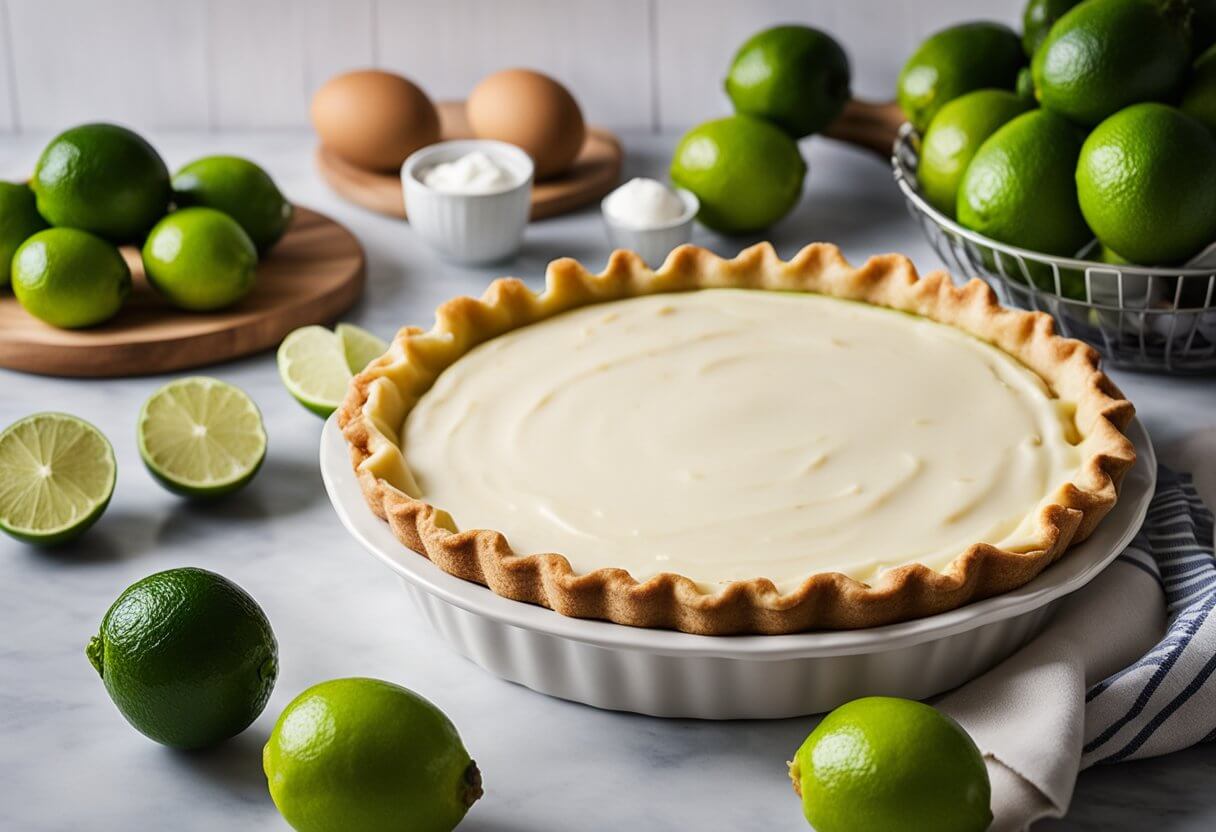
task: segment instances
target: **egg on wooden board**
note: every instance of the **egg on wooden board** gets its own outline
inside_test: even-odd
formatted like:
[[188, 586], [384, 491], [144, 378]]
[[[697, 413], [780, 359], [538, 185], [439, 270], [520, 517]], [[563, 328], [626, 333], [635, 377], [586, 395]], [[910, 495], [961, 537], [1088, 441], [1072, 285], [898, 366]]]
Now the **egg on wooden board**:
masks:
[[418, 86], [400, 75], [376, 70], [360, 70], [337, 75], [326, 82], [314, 95], [311, 107], [312, 122], [324, 146], [347, 161], [360, 167], [376, 170], [397, 170], [411, 153], [440, 139], [439, 118], [433, 102]]
[[475, 87], [467, 101], [466, 112], [471, 129], [478, 138], [504, 141], [520, 147], [531, 156], [535, 164], [537, 180], [559, 175], [568, 169], [582, 148], [585, 137], [585, 125], [578, 103], [563, 85], [546, 75], [526, 69], [510, 69], [487, 76]]

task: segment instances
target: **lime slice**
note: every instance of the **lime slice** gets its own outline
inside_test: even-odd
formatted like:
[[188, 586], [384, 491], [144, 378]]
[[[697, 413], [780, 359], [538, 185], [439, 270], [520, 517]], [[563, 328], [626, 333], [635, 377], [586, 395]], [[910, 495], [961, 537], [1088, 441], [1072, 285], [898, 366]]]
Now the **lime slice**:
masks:
[[265, 456], [267, 440], [260, 412], [252, 400], [240, 389], [212, 378], [190, 377], [171, 382], [158, 390], [142, 405], [137, 427], [139, 451], [145, 464], [157, 480], [169, 490], [185, 496], [210, 497], [226, 494], [241, 488], [255, 476]]
[[83, 532], [99, 518], [110, 501], [116, 480], [116, 462], [111, 444], [96, 428], [77, 418], [61, 413], [38, 413], [20, 420], [0, 433], [0, 529], [18, 539], [32, 544], [51, 545], [69, 540]]
[[323, 418], [328, 417], [341, 403], [352, 377], [339, 336], [323, 327], [314, 325], [301, 328], [290, 333], [280, 345], [277, 355], [277, 362], [281, 378], [290, 393], [305, 407]]
[[336, 327], [335, 332], [341, 344], [347, 365], [352, 374], [358, 374], [373, 361], [387, 351], [389, 345], [377, 336], [359, 327], [350, 324], [342, 323]]

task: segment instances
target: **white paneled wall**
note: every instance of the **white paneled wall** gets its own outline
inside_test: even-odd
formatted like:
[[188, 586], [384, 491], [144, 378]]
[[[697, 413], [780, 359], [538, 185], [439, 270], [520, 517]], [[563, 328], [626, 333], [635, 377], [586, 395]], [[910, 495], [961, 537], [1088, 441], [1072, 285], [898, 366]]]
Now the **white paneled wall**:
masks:
[[347, 69], [377, 65], [410, 75], [437, 99], [461, 97], [485, 74], [509, 66], [531, 66], [558, 76], [574, 90], [591, 121], [621, 128], [676, 129], [727, 111], [720, 83], [735, 48], [754, 31], [779, 22], [806, 22], [827, 30], [843, 43], [852, 60], [855, 94], [871, 98], [890, 98], [898, 69], [917, 42], [929, 32], [955, 21], [983, 18], [1015, 23], [1023, 0], [640, 0], [0, 0], [0, 131], [57, 129], [83, 120], [103, 118], [147, 128], [257, 129], [304, 126], [310, 93], [331, 74]]

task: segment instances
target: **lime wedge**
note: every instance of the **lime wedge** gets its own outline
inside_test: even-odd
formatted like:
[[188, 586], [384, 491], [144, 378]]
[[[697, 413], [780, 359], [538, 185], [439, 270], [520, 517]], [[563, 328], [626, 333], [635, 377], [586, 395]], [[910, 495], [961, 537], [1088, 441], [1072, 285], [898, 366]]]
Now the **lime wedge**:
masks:
[[20, 420], [0, 433], [0, 529], [19, 540], [38, 545], [51, 545], [69, 540], [81, 534], [99, 518], [110, 501], [116, 480], [116, 462], [111, 444], [96, 428], [80, 419], [61, 413], [38, 413]]
[[335, 332], [342, 346], [347, 366], [352, 374], [358, 374], [373, 361], [387, 351], [389, 345], [377, 336], [359, 327], [350, 324], [342, 323], [336, 327]]
[[352, 376], [339, 336], [323, 327], [314, 325], [301, 328], [289, 333], [278, 349], [277, 360], [280, 376], [288, 390], [303, 406], [320, 416], [327, 417], [341, 404]]
[[213, 378], [189, 377], [164, 385], [143, 404], [137, 424], [137, 436], [140, 455], [153, 476], [170, 491], [190, 497], [215, 497], [235, 491], [249, 482], [257, 472], [265, 456], [267, 440], [260, 412], [254, 403], [242, 390]]

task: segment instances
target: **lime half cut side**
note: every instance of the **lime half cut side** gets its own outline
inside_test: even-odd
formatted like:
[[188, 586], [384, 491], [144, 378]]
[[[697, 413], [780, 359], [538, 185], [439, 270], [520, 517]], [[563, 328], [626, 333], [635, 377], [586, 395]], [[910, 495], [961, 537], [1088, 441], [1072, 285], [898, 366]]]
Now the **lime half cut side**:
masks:
[[336, 327], [335, 332], [340, 342], [349, 371], [353, 374], [359, 374], [374, 360], [388, 350], [389, 345], [377, 336], [355, 325], [343, 323]]
[[338, 335], [323, 327], [314, 325], [295, 330], [284, 339], [277, 352], [277, 363], [281, 378], [290, 393], [306, 408], [325, 419], [341, 404], [353, 375], [349, 368], [341, 340]]
[[235, 386], [207, 377], [189, 377], [174, 381], [160, 388], [143, 405], [137, 427], [139, 451], [146, 466], [156, 479], [170, 491], [190, 497], [214, 497], [230, 493], [244, 486], [255, 476], [265, 456], [267, 439], [260, 412], [248, 395]]
[[0, 433], [0, 529], [19, 540], [38, 545], [52, 545], [70, 540], [85, 531], [100, 517], [111, 499], [116, 479], [116, 462], [111, 444], [96, 428], [80, 419], [62, 413], [38, 413], [17, 421]]

